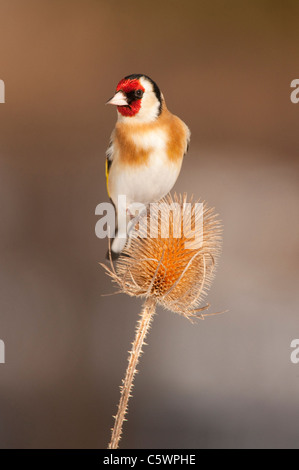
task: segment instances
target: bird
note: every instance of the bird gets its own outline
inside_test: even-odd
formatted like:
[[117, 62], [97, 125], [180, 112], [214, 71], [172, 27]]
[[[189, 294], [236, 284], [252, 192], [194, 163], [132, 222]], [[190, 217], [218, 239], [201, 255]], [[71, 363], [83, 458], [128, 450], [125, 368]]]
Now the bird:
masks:
[[146, 205], [158, 201], [170, 192], [178, 177], [181, 169], [183, 158], [187, 152], [189, 145], [191, 132], [186, 124], [178, 117], [168, 110], [164, 97], [157, 84], [148, 76], [144, 74], [132, 74], [123, 78], [117, 85], [115, 94], [106, 103], [117, 107], [117, 120], [111, 135], [109, 145], [106, 152], [106, 181], [108, 195], [115, 208], [117, 221], [115, 234], [112, 242], [110, 256], [108, 251], [107, 258], [117, 259], [124, 248], [128, 238], [128, 218], [133, 217], [128, 208], [135, 203]]

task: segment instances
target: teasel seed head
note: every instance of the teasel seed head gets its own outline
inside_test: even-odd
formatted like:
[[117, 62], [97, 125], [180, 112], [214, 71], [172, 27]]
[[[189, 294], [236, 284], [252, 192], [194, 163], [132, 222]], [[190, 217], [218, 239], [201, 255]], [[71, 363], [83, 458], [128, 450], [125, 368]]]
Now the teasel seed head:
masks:
[[199, 312], [205, 310], [209, 306], [199, 307], [213, 280], [217, 263], [221, 250], [221, 238], [222, 228], [214, 209], [208, 207], [205, 202], [188, 200], [186, 195], [173, 197], [169, 195], [157, 203], [153, 204], [137, 218], [134, 229], [131, 231], [129, 241], [114, 267], [111, 260], [111, 267], [106, 267], [108, 273], [120, 288], [120, 291], [131, 296], [151, 298], [166, 309], [179, 313], [191, 320], [195, 317], [204, 318]]

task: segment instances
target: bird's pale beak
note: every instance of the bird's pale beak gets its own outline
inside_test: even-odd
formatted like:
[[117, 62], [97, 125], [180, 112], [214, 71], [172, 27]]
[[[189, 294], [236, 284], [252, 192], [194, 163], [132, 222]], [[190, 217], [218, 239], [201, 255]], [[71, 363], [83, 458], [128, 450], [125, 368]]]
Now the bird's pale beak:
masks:
[[106, 104], [109, 104], [119, 106], [127, 106], [128, 104], [127, 99], [125, 95], [122, 91], [118, 91], [111, 99], [106, 102]]

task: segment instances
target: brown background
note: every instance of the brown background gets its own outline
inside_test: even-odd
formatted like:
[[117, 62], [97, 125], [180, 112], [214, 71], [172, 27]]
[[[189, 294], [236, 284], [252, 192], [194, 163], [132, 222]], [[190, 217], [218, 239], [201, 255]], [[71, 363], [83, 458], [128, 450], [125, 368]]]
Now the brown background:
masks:
[[103, 106], [122, 77], [131, 73], [146, 73], [159, 83], [170, 110], [179, 115], [192, 129], [192, 143], [175, 189], [206, 199], [219, 212], [224, 224], [224, 248], [216, 278], [208, 297], [212, 311], [229, 310], [226, 314], [193, 325], [178, 315], [158, 310], [137, 378], [121, 448], [299, 447], [299, 366], [290, 362], [290, 340], [299, 337], [298, 304], [299, 105], [290, 103], [290, 81], [299, 77], [298, 54], [299, 1], [184, 1], [0, 0], [0, 77], [6, 84], [6, 103], [0, 105], [0, 289], [0, 337], [6, 345], [6, 365], [0, 365], [0, 444], [2, 448], [106, 447], [119, 395], [119, 385], [126, 366], [127, 355], [141, 301], [122, 296], [102, 297], [114, 289], [98, 263], [104, 259], [108, 241], [95, 238], [95, 205], [106, 200], [103, 156], [116, 118], [114, 109]]

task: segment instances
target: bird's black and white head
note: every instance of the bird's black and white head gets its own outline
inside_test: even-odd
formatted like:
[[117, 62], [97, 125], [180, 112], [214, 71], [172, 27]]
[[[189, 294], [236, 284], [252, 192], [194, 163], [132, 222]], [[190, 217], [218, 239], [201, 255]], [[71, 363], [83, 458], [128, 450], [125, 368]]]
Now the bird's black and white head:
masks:
[[162, 104], [163, 98], [159, 88], [155, 82], [148, 76], [141, 74], [133, 74], [124, 78], [118, 83], [115, 95], [106, 103], [108, 104], [117, 105], [118, 119], [126, 121], [144, 122], [144, 123], [153, 121], [160, 115], [162, 108]]

